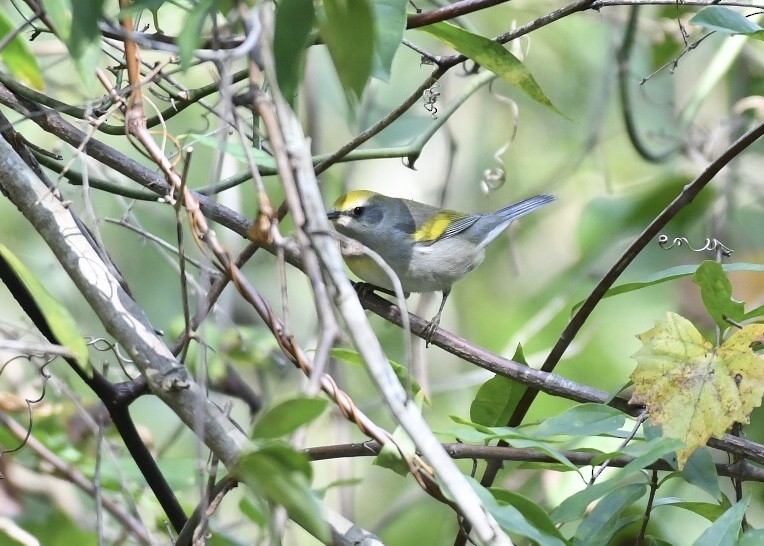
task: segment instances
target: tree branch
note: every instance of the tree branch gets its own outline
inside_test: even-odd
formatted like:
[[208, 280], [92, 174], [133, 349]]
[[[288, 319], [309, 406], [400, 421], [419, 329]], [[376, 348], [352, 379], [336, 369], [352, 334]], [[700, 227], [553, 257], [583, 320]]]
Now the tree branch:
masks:
[[4, 139], [0, 139], [0, 188], [19, 209], [44, 239], [107, 330], [128, 352], [133, 362], [147, 379], [150, 389], [166, 403], [192, 430], [201, 431], [203, 442], [228, 466], [233, 465], [247, 443], [247, 437], [220, 409], [207, 399], [206, 395], [193, 380], [184, 366], [178, 363], [156, 333], [141, 309], [125, 292], [89, 244], [68, 210], [32, 172]]

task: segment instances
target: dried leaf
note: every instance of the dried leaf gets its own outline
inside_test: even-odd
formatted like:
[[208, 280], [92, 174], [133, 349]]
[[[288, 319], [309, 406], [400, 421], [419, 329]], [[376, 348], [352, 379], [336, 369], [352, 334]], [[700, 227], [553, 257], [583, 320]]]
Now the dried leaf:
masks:
[[703, 337], [689, 320], [669, 312], [666, 320], [658, 322], [655, 327], [638, 336], [644, 345], [634, 356], [638, 364], [631, 376], [635, 389], [630, 403], [646, 405], [652, 422], [661, 425], [665, 436], [682, 440], [687, 447], [677, 453], [680, 469], [695, 448], [705, 445], [711, 435], [720, 436], [735, 422], [747, 423], [752, 409], [760, 405], [764, 389], [764, 358], [751, 350], [751, 344], [764, 338], [764, 324], [750, 325], [736, 332], [719, 347], [715, 347]]

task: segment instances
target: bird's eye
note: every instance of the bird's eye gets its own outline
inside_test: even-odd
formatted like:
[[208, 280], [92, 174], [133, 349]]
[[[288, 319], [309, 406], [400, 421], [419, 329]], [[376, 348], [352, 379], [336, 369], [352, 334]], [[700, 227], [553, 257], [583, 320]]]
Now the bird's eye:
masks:
[[354, 210], [352, 211], [353, 215], [357, 217], [362, 215], [365, 209], [363, 206], [358, 206], [352, 209]]

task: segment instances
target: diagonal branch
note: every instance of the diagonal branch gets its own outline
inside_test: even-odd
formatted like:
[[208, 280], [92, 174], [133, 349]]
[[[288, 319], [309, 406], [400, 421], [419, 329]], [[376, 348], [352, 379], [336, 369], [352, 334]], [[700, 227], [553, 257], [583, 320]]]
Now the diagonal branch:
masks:
[[147, 379], [150, 389], [166, 403], [192, 430], [203, 429], [203, 442], [227, 465], [232, 465], [248, 441], [244, 433], [227, 418], [219, 408], [207, 399], [206, 395], [193, 380], [184, 366], [178, 363], [159, 337], [138, 305], [124, 290], [83, 235], [68, 209], [34, 174], [4, 139], [0, 139], [0, 188], [29, 221], [46, 242], [106, 329], [128, 352], [134, 363]]

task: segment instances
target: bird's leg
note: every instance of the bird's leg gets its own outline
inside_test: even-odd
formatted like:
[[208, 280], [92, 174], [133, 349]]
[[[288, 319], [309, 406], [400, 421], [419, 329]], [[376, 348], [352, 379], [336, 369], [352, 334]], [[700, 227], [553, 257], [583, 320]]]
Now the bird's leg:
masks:
[[450, 288], [443, 291], [442, 298], [439, 309], [437, 313], [425, 328], [422, 333], [426, 344], [427, 348], [431, 342], [432, 337], [434, 333], [438, 328], [442, 313], [447, 299], [450, 293]]

